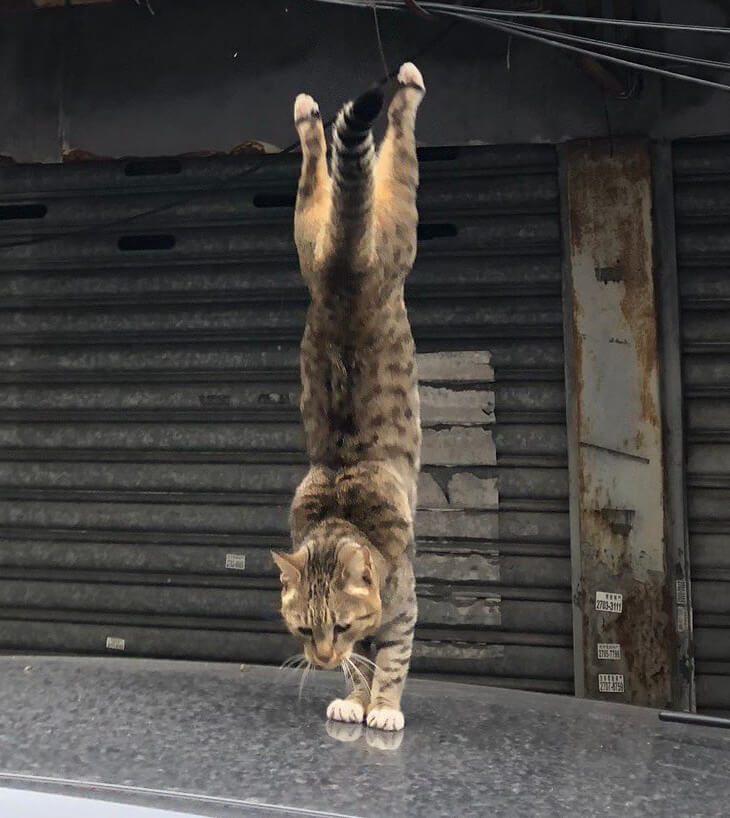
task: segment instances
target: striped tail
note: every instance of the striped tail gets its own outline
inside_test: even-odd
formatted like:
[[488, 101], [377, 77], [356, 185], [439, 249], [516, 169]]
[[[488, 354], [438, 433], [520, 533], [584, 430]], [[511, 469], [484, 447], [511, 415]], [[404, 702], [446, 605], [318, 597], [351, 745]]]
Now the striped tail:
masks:
[[374, 188], [375, 147], [370, 128], [382, 108], [384, 95], [380, 88], [374, 88], [364, 93], [353, 102], [348, 102], [339, 113], [334, 126], [332, 168], [333, 194], [332, 224], [336, 255], [349, 254], [367, 240], [367, 234], [372, 231], [372, 211]]

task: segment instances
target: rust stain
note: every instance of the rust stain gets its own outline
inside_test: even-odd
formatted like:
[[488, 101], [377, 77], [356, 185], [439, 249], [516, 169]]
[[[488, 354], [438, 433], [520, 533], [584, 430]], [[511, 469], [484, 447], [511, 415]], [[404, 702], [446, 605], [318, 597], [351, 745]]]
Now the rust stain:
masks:
[[[631, 333], [643, 384], [651, 380], [657, 367], [657, 345], [654, 298], [652, 242], [644, 227], [652, 228], [636, 215], [641, 214], [643, 202], [649, 199], [650, 158], [647, 146], [640, 150], [622, 151], [620, 142], [615, 156], [607, 159], [606, 144], [601, 139], [576, 143], [567, 150], [571, 160], [568, 178], [570, 245], [584, 253], [593, 250], [595, 256], [600, 256], [603, 249], [596, 246], [595, 237], [604, 233], [604, 214], [607, 209], [620, 213], [613, 239], [614, 257], [595, 259], [597, 268], [620, 268], [623, 274], [620, 282], [611, 282], [622, 287], [621, 310]], [[655, 398], [650, 390], [642, 389], [640, 394], [641, 418], [655, 428], [659, 428], [659, 414]], [[611, 165], [620, 165], [620, 173], [611, 173]], [[582, 352], [580, 346], [576, 343], [576, 352]], [[573, 308], [577, 323], [575, 298]]]
[[[155, 159], [191, 159], [246, 155], [260, 155], [279, 152], [279, 148], [271, 144], [256, 140], [247, 140], [235, 146], [229, 152], [204, 149], [190, 151], [172, 155], [156, 156], [127, 156], [115, 157], [96, 153], [80, 148], [65, 150], [62, 156], [62, 162], [66, 163], [96, 161], [103, 161], [118, 160], [123, 161]], [[14, 163], [13, 158], [0, 156], [0, 165], [5, 164], [4, 159], [10, 160], [8, 163]]]
[[613, 624], [612, 631], [623, 650], [626, 678], [625, 683], [630, 703], [644, 706], [661, 707], [671, 706], [671, 674], [670, 653], [667, 649], [675, 640], [672, 615], [672, 600], [666, 586], [635, 582], [630, 590], [624, 596], [624, 611]]
[[81, 149], [72, 149], [63, 152], [62, 159], [62, 163], [69, 163], [91, 161], [101, 161], [110, 160], [112, 157], [92, 153], [92, 152]]
[[244, 154], [263, 154], [267, 153], [267, 145], [262, 142], [254, 140], [247, 140], [231, 148], [230, 155], [234, 156]]
[[[641, 212], [642, 198], [650, 197], [650, 192], [645, 191], [651, 177], [649, 151], [633, 151], [630, 161], [625, 163], [625, 175], [632, 184], [630, 189], [633, 200], [626, 209], [626, 214], [620, 221], [620, 230], [623, 238], [625, 272], [623, 296], [621, 300], [621, 310], [628, 325], [632, 331], [642, 383], [651, 383], [657, 366], [657, 349], [653, 273], [653, 257], [651, 236], [644, 231], [645, 222], [634, 215]], [[658, 406], [650, 390], [642, 388], [640, 397], [641, 405], [641, 418], [654, 428], [659, 428]]]
[[[581, 611], [585, 660], [583, 668], [586, 693], [592, 697], [657, 707], [671, 704], [672, 661], [674, 638], [672, 606], [667, 577], [659, 572], [638, 580], [632, 572], [639, 548], [633, 526], [616, 525], [616, 510], [609, 508], [612, 489], [601, 471], [593, 475], [582, 446], [577, 451], [580, 532], [581, 584], [574, 601]], [[612, 153], [605, 142], [596, 140], [566, 145], [568, 216], [571, 261], [583, 276], [596, 270], [619, 269], [622, 277], [597, 276], [601, 285], [612, 289], [626, 328], [621, 338], [611, 337], [609, 343], [620, 342], [634, 346], [635, 361], [631, 376], [640, 387], [635, 416], [640, 424], [627, 443], [640, 451], [653, 444], [650, 428], [659, 429], [659, 411], [651, 385], [656, 381], [657, 351], [653, 275], [652, 229], [646, 208], [651, 201], [649, 147], [634, 140], [618, 140]], [[584, 393], [600, 393], [600, 363], [587, 359], [588, 348], [581, 331], [586, 321], [576, 285], [571, 292], [574, 400], [579, 440], [600, 439], [603, 429], [592, 429], [593, 420], [586, 407]], [[622, 614], [605, 614], [594, 610], [596, 590], [623, 594]], [[619, 673], [625, 675], [625, 696], [598, 692], [598, 673]], [[622, 646], [623, 655], [620, 661], [598, 661], [597, 642], [616, 642]]]

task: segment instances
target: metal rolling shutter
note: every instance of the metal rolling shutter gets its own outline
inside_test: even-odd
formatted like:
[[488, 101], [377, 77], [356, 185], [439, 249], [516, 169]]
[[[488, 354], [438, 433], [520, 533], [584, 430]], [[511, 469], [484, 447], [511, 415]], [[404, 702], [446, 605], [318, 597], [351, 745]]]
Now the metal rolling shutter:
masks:
[[696, 670], [696, 694], [698, 710], [730, 711], [730, 139], [680, 142], [674, 145], [675, 196], [678, 267], [681, 304], [684, 400], [686, 433], [686, 473]]
[[[83, 652], [125, 651], [129, 654], [278, 663], [292, 650], [277, 617], [278, 585], [267, 551], [287, 547], [287, 505], [304, 468], [298, 413], [298, 347], [306, 302], [293, 251], [291, 220], [298, 161], [295, 157], [269, 157], [255, 174], [240, 175], [260, 158], [139, 161], [7, 168], [0, 171], [0, 244], [63, 229], [65, 237], [0, 251], [0, 649]], [[423, 368], [425, 443], [418, 569], [421, 617], [413, 669], [484, 682], [567, 692], [573, 689], [558, 196], [555, 153], [550, 146], [537, 147], [426, 149], [422, 152], [421, 243], [407, 298]], [[102, 225], [174, 202], [174, 207], [111, 228]]]

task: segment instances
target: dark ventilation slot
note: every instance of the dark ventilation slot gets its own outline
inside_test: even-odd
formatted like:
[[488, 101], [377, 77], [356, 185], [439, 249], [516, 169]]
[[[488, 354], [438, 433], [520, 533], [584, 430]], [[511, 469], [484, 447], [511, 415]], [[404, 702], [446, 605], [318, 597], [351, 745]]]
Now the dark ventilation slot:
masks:
[[418, 225], [418, 231], [417, 236], [419, 241], [424, 241], [439, 238], [449, 238], [458, 236], [458, 230], [456, 225], [448, 223], [423, 223]]
[[37, 219], [44, 218], [47, 213], [47, 207], [43, 204], [17, 204], [12, 205], [0, 205], [0, 220]]
[[297, 194], [277, 193], [256, 193], [253, 199], [254, 206], [258, 208], [294, 208]]
[[420, 162], [439, 161], [453, 161], [459, 158], [461, 151], [459, 147], [439, 146], [434, 147], [423, 147], [417, 149], [418, 158]]
[[118, 241], [118, 248], [122, 251], [148, 251], [171, 250], [175, 245], [176, 241], [174, 235], [164, 234], [158, 235], [130, 235], [120, 237]]
[[176, 175], [180, 173], [182, 169], [182, 165], [179, 160], [170, 158], [154, 158], [129, 161], [125, 166], [124, 172], [126, 176]]

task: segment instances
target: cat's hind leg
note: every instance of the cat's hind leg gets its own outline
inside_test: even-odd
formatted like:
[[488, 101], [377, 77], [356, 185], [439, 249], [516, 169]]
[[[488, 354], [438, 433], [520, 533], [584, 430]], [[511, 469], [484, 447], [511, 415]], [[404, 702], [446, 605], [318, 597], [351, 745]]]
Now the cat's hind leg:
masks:
[[417, 110], [425, 94], [425, 86], [421, 73], [413, 63], [406, 63], [401, 66], [398, 76], [399, 86], [388, 108], [388, 127], [378, 155], [375, 173], [375, 190], [376, 212], [380, 235], [379, 252], [394, 256], [385, 260], [387, 264], [396, 268], [409, 269], [415, 257], [416, 247], [416, 231], [418, 219], [416, 200], [419, 177], [416, 151], [415, 128]]
[[311, 267], [307, 262], [313, 258], [319, 233], [328, 216], [330, 201], [330, 180], [327, 163], [325, 134], [318, 105], [312, 97], [306, 94], [299, 94], [295, 100], [294, 111], [294, 123], [300, 138], [302, 154], [302, 160], [295, 211], [295, 240], [299, 251], [305, 261], [304, 268]]

